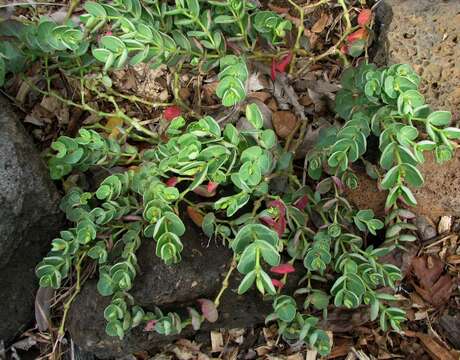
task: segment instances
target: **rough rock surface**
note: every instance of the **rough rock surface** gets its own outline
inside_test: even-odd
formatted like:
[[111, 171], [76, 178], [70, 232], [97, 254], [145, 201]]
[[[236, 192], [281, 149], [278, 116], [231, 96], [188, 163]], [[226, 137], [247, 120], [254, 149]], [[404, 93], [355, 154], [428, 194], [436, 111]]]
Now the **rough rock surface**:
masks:
[[424, 79], [422, 90], [427, 99], [427, 103], [431, 104], [434, 109], [444, 109], [452, 111], [454, 115], [454, 120], [459, 120], [460, 116], [460, 34], [460, 1], [456, 0], [439, 1], [425, 0], [385, 0], [377, 6], [377, 18], [381, 24], [381, 28], [377, 30], [379, 36], [376, 44], [377, 52], [374, 60], [379, 66], [396, 63], [410, 63]]
[[[460, 182], [460, 153], [458, 150], [453, 159], [441, 165], [435, 162], [433, 155], [427, 152], [425, 155], [426, 162], [419, 167], [425, 181], [423, 187], [412, 189], [417, 200], [418, 204], [414, 211], [419, 215], [423, 215], [433, 220], [435, 220], [443, 215], [460, 216]], [[359, 185], [357, 189], [348, 193], [348, 198], [357, 206], [362, 209], [367, 208], [373, 209], [376, 214], [383, 217], [384, 206], [387, 194], [387, 192], [377, 188], [375, 180], [370, 179], [364, 172], [358, 172], [359, 181]]]
[[[160, 307], [163, 311], [185, 309], [187, 305], [197, 307], [196, 300], [200, 298], [214, 299], [220, 289], [222, 281], [231, 263], [232, 253], [229, 249], [213, 241], [207, 246], [208, 241], [195, 226], [188, 222], [188, 230], [182, 238], [184, 246], [182, 261], [178, 264], [168, 267], [154, 253], [154, 241], [144, 241], [138, 252], [138, 257], [141, 274], [136, 278], [134, 288], [130, 291], [136, 302], [151, 311], [155, 305]], [[105, 334], [106, 321], [103, 316], [104, 309], [111, 299], [103, 297], [97, 293], [95, 279], [85, 285], [71, 308], [68, 325], [73, 341], [86, 351], [93, 353], [100, 358], [118, 357], [138, 351], [151, 349], [177, 338], [173, 336], [166, 337], [153, 332], [144, 332], [141, 326], [136, 328], [121, 341]], [[212, 324], [205, 322], [202, 327], [203, 331], [222, 327], [229, 328], [250, 326], [264, 321], [265, 315], [271, 311], [271, 302], [264, 302], [261, 296], [255, 292], [242, 296], [237, 296], [236, 291], [241, 278], [236, 270], [231, 279], [229, 288], [225, 292], [219, 307], [219, 320]], [[181, 337], [193, 335], [193, 331], [188, 327], [182, 332]]]
[[49, 248], [51, 239], [56, 235], [63, 221], [58, 208], [59, 196], [49, 177], [48, 172], [31, 140], [6, 99], [0, 97], [0, 278], [1, 300], [0, 305], [0, 340], [10, 341], [21, 329], [25, 325], [33, 319], [33, 308], [35, 292], [38, 283], [34, 273], [34, 267]]

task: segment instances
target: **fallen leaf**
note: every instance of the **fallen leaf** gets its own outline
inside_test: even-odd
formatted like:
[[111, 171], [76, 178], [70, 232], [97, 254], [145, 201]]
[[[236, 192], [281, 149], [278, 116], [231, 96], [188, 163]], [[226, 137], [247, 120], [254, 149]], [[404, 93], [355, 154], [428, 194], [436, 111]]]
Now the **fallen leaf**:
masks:
[[312, 25], [311, 31], [315, 33], [319, 33], [323, 32], [323, 31], [328, 24], [329, 22], [330, 17], [329, 16], [327, 13], [323, 12], [321, 15], [321, 17], [317, 20], [313, 26]]
[[412, 260], [412, 265], [413, 271], [419, 282], [422, 287], [426, 289], [430, 289], [440, 277], [444, 269], [444, 265], [438, 257], [434, 256], [424, 256], [420, 257], [417, 257]]
[[419, 285], [413, 284], [416, 290], [423, 299], [435, 306], [439, 306], [444, 303], [449, 299], [453, 289], [453, 278], [448, 274], [441, 275], [444, 271], [444, 265], [438, 256], [422, 256], [422, 257], [413, 258], [412, 265], [413, 272], [418, 281]]
[[296, 130], [298, 121], [296, 116], [292, 112], [288, 111], [277, 111], [272, 114], [272, 123], [275, 131], [277, 135], [281, 138], [287, 138], [292, 132]]
[[38, 327], [40, 331], [45, 331], [49, 328], [50, 324], [50, 307], [52, 300], [54, 296], [54, 289], [50, 288], [44, 288], [40, 287], [37, 292], [35, 299], [35, 317]]
[[267, 100], [271, 97], [271, 94], [267, 92], [260, 91], [256, 91], [248, 94], [248, 98], [254, 98], [260, 100], [261, 102], [265, 102]]

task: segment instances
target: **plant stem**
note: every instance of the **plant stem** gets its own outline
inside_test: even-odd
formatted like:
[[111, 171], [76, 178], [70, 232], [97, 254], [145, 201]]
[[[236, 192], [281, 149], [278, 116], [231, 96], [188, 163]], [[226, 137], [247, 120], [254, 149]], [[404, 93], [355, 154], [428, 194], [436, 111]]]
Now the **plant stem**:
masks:
[[293, 55], [292, 60], [290, 66], [290, 71], [288, 72], [292, 73], [295, 66], [296, 56], [298, 51], [300, 47], [300, 40], [303, 32], [305, 28], [304, 27], [304, 10], [292, 0], [288, 0], [291, 5], [299, 12], [300, 16], [300, 23], [298, 27], [298, 30], [296, 39], [293, 50]]
[[219, 292], [214, 301], [214, 303], [216, 308], [219, 306], [221, 298], [227, 288], [228, 288], [229, 284], [229, 279], [232, 273], [236, 267], [237, 263], [236, 259], [236, 255], [234, 255], [229, 269], [222, 283], [222, 286]]
[[75, 290], [72, 295], [66, 302], [64, 305], [64, 310], [61, 322], [58, 333], [58, 335], [61, 339], [64, 336], [65, 332], [65, 323], [69, 309], [76, 296], [77, 296], [81, 289], [80, 276], [81, 278], [81, 264], [86, 255], [86, 252], [84, 252], [79, 259], [75, 266], [76, 274], [77, 277], [76, 282]]
[[65, 21], [67, 21], [72, 16], [73, 12], [78, 5], [79, 5], [80, 1], [81, 0], [71, 0], [71, 1], [70, 5], [66, 14]]
[[349, 15], [349, 12], [347, 7], [345, 3], [345, 0], [338, 0], [338, 3], [342, 6], [344, 13], [343, 17], [344, 17], [346, 24], [346, 30], [349, 31], [352, 27]]

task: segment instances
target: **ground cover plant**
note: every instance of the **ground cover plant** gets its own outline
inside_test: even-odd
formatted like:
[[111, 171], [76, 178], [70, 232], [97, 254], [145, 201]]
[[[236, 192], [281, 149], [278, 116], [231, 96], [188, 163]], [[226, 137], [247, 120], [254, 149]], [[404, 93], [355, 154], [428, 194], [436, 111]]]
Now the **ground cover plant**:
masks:
[[[380, 69], [364, 61], [351, 67], [347, 59], [361, 56], [367, 49], [367, 30], [373, 19], [369, 8], [361, 11], [353, 27], [345, 2], [339, 0], [347, 30], [325, 56], [339, 56], [348, 66], [342, 73], [341, 88], [335, 98], [335, 112], [342, 124], [324, 129], [300, 168], [294, 157], [295, 149], [286, 145], [266, 123], [259, 105], [245, 101], [252, 61], [270, 62], [272, 80], [294, 66], [296, 59], [304, 54], [299, 41], [304, 30], [274, 11], [261, 10], [250, 1], [153, 1], [122, 0], [110, 2], [84, 2], [79, 25], [68, 18], [62, 25], [46, 17], [28, 23], [0, 24], [0, 31], [9, 39], [0, 45], [0, 81], [24, 70], [33, 62], [39, 61], [46, 80], [42, 87], [29, 82], [32, 89], [85, 111], [119, 121], [119, 136], [105, 136], [103, 125], [82, 127], [76, 137], [60, 136], [51, 145], [48, 162], [52, 179], [64, 180], [97, 167], [117, 169], [93, 188], [70, 183], [60, 206], [72, 225], [51, 242], [51, 251], [35, 269], [41, 287], [61, 288], [69, 276], [75, 277], [78, 285], [66, 302], [59, 333], [64, 334], [66, 314], [80, 288], [81, 269], [88, 261], [97, 263], [98, 293], [112, 298], [104, 313], [107, 334], [121, 338], [137, 325], [167, 335], [180, 333], [186, 325], [198, 329], [203, 321], [216, 321], [221, 296], [228, 286], [226, 281], [235, 269], [244, 275], [237, 292], [242, 296], [253, 287], [274, 304], [266, 322], [277, 322], [279, 334], [288, 342], [304, 342], [324, 356], [330, 352], [330, 338], [318, 324], [331, 307], [357, 308], [368, 305], [371, 320], [378, 320], [381, 331], [400, 331], [406, 313], [398, 307], [394, 293], [402, 272], [395, 265], [379, 262], [379, 258], [415, 239], [412, 208], [417, 203], [411, 189], [423, 185], [423, 177], [417, 168], [424, 160], [423, 152], [432, 151], [439, 163], [452, 158], [460, 130], [450, 126], [451, 113], [431, 110], [418, 90], [421, 79], [409, 65], [399, 64]], [[189, 308], [187, 317], [174, 312], [148, 311], [137, 305], [129, 292], [139, 271], [136, 252], [144, 240], [155, 242], [155, 255], [171, 266], [180, 266], [185, 216], [189, 216], [208, 238], [224, 242], [235, 253], [221, 290], [214, 301], [204, 299], [197, 309]], [[154, 67], [165, 65], [175, 70], [174, 82], [181, 71], [216, 73], [218, 83], [215, 93], [224, 107], [242, 109], [248, 126], [244, 129], [204, 114], [196, 115], [175, 92], [175, 105], [165, 104], [166, 129], [161, 135], [143, 125], [142, 121], [123, 112], [116, 100], [123, 95], [114, 90], [111, 71], [145, 62]], [[354, 209], [344, 195], [346, 188], [356, 188], [358, 180], [352, 165], [356, 162], [365, 163], [367, 171], [387, 193], [385, 219], [378, 219], [371, 209]], [[56, 68], [74, 78], [80, 86], [80, 101], [64, 98], [52, 90], [53, 74]], [[108, 103], [112, 110], [95, 108], [86, 101], [87, 89]], [[368, 161], [368, 141], [371, 137], [378, 138], [378, 164]], [[298, 287], [288, 294], [283, 289], [291, 273], [302, 272]], [[287, 33], [294, 32], [294, 45], [287, 51]], [[274, 52], [270, 56], [260, 50], [260, 42]], [[273, 185], [282, 178], [287, 183], [282, 190]], [[382, 243], [368, 241], [383, 236]], [[299, 129], [305, 133], [307, 118]]]

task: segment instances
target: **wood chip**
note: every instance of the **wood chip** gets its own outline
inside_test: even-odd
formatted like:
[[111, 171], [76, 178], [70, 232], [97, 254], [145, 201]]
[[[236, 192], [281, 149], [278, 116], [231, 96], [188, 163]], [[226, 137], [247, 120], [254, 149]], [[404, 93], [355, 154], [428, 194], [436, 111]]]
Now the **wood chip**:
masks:
[[438, 232], [439, 234], [443, 234], [449, 232], [450, 232], [452, 224], [452, 217], [450, 216], [442, 216], [438, 224]]
[[223, 341], [223, 337], [221, 333], [216, 331], [211, 331], [210, 336], [211, 338], [211, 342], [212, 352], [222, 352], [224, 343]]
[[416, 333], [416, 335], [420, 340], [427, 351], [433, 359], [438, 360], [458, 360], [458, 356], [456, 357], [451, 351], [435, 341], [433, 337], [429, 335], [421, 333]]

